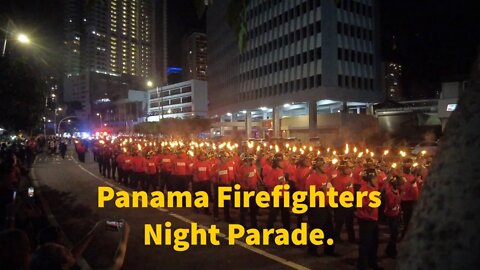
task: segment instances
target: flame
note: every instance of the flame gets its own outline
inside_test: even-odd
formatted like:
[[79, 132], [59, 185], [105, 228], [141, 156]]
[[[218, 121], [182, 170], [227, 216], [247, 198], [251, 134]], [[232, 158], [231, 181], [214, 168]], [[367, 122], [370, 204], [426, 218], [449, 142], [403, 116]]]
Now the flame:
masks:
[[361, 152], [358, 154], [358, 158], [361, 158], [363, 156], [363, 152]]
[[332, 164], [335, 165], [337, 162], [338, 164], [338, 160], [339, 159], [335, 158], [332, 160]]
[[354, 147], [353, 151], [355, 152], [353, 153], [357, 153], [357, 147]]
[[397, 166], [397, 164], [396, 163], [392, 163], [391, 167], [395, 169]]
[[313, 151], [313, 147], [311, 145], [309, 148], [310, 153], [311, 152]]
[[137, 147], [140, 152], [142, 149], [141, 145], [139, 144], [137, 144]]
[[330, 151], [330, 148], [327, 148], [327, 153], [331, 152]]
[[297, 147], [295, 146], [293, 146], [292, 151], [295, 153], [297, 151]]
[[422, 150], [421, 153], [423, 157], [427, 152], [426, 150]]
[[334, 150], [333, 153], [333, 155], [336, 155], [336, 150]]
[[257, 153], [259, 150], [260, 152], [261, 147], [260, 149], [260, 145], [259, 144], [256, 148]]
[[367, 147], [366, 151], [367, 155], [369, 153], [369, 149]]
[[388, 155], [389, 151], [390, 150], [385, 150], [383, 153], [384, 156]]
[[370, 155], [373, 159], [374, 155], [374, 152], [370, 152]]
[[290, 144], [289, 146], [289, 143], [286, 143], [285, 147], [286, 145], [286, 148], [289, 148]]
[[413, 167], [417, 167], [419, 165], [416, 161], [413, 165]]

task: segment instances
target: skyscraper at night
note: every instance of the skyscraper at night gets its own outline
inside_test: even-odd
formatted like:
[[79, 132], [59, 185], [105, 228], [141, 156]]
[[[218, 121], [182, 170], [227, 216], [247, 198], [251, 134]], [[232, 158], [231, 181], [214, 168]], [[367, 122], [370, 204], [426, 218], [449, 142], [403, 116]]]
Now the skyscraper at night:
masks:
[[[112, 100], [125, 94], [116, 86], [114, 90], [111, 85], [126, 85], [132, 89], [137, 89], [144, 86], [147, 80], [159, 82], [167, 75], [156, 73], [155, 54], [155, 23], [155, 4], [158, 3], [164, 6], [165, 1], [143, 0], [110, 0], [88, 1], [66, 0], [64, 25], [65, 35], [65, 49], [64, 53], [65, 63], [65, 93], [66, 101], [80, 101], [86, 110], [82, 115], [90, 115], [95, 102]], [[88, 79], [87, 83], [83, 81], [84, 89], [72, 86], [79, 82], [80, 78]], [[69, 96], [73, 100], [68, 100]]]
[[[288, 115], [310, 114], [312, 121], [316, 121], [313, 116], [317, 111], [333, 112], [364, 109], [369, 103], [381, 101], [384, 94], [380, 85], [380, 70], [377, 4], [375, 0], [354, 1], [350, 0], [330, 1], [309, 0], [289, 1], [263, 0], [253, 0], [248, 3], [245, 12], [246, 46], [240, 51], [234, 27], [228, 25], [227, 13], [229, 1], [217, 1], [210, 5], [207, 15], [207, 33], [209, 40], [209, 55], [208, 59], [210, 108], [211, 114], [221, 116], [227, 113], [252, 111], [252, 118], [265, 117], [267, 111], [276, 120], [281, 114]], [[293, 103], [305, 105], [285, 106]]]

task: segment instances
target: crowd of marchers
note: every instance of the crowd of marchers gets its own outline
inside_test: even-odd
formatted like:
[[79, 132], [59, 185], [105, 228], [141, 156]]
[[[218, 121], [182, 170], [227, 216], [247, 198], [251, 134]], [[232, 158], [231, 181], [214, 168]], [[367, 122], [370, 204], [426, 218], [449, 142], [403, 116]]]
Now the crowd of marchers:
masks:
[[[290, 208], [269, 207], [265, 228], [273, 228], [280, 214], [282, 228], [290, 230], [295, 226], [299, 227], [302, 222], [307, 222], [310, 230], [318, 227], [324, 231], [326, 239], [331, 238], [336, 242], [348, 240], [352, 244], [358, 243], [358, 269], [379, 269], [377, 258], [379, 242], [379, 223], [387, 224], [390, 236], [384, 253], [389, 257], [395, 258], [397, 253], [396, 243], [402, 239], [408, 228], [415, 204], [419, 197], [433, 157], [424, 150], [414, 156], [406, 150], [391, 149], [371, 150], [347, 144], [338, 149], [316, 146], [303, 145], [299, 143], [272, 143], [247, 141], [242, 143], [218, 142], [203, 140], [148, 139], [141, 137], [119, 137], [101, 136], [89, 142], [94, 161], [98, 163], [99, 173], [133, 190], [154, 191], [203, 191], [208, 193], [211, 198], [217, 198], [218, 187], [239, 184], [244, 191], [273, 191], [276, 185], [289, 184], [291, 191], [301, 190], [306, 191], [312, 186], [324, 191], [332, 187], [339, 193], [346, 191], [381, 192], [381, 206], [377, 208], [369, 207], [369, 198], [365, 197], [361, 208], [351, 208], [313, 207], [304, 215], [293, 215]], [[258, 228], [257, 216], [259, 210], [253, 198], [248, 208], [240, 207], [237, 217], [232, 217], [233, 207], [227, 204], [219, 210], [216, 200], [212, 199], [212, 214], [208, 208], [203, 209], [205, 215], [212, 215], [216, 222], [220, 221], [220, 210], [223, 211], [223, 221], [230, 223], [235, 222], [246, 226], [248, 219], [250, 227]], [[86, 143], [80, 140], [75, 140], [75, 148], [79, 161], [85, 161], [85, 155], [88, 151]], [[334, 245], [324, 245], [324, 254], [328, 256], [342, 256], [336, 252]], [[315, 245], [309, 243], [307, 252], [313, 256], [320, 256]], [[340, 239], [345, 227], [348, 239]], [[291, 224], [291, 219], [296, 220], [296, 224]], [[353, 225], [358, 222], [358, 231]]]

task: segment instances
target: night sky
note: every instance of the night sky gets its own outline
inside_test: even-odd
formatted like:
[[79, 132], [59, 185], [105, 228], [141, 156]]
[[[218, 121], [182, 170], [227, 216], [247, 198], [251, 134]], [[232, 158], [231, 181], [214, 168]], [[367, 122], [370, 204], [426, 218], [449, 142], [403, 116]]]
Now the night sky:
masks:
[[[432, 97], [440, 88], [440, 82], [463, 79], [467, 78], [472, 64], [476, 56], [476, 52], [480, 42], [480, 17], [477, 6], [478, 1], [474, 0], [377, 0], [380, 4], [382, 59], [386, 61], [396, 61], [403, 65], [403, 78], [404, 94], [409, 98]], [[42, 41], [49, 47], [56, 48], [61, 46], [63, 19], [61, 12], [61, 0], [9, 0], [2, 2], [0, 13], [2, 17], [0, 22], [4, 24], [7, 16], [18, 24], [27, 25], [36, 34], [43, 37]], [[169, 19], [169, 66], [177, 66], [182, 64], [180, 42], [185, 35], [193, 31], [205, 29], [205, 19], [199, 19], [196, 15], [192, 0], [168, 0], [169, 10], [173, 13]], [[392, 50], [392, 36], [396, 37], [397, 50]]]

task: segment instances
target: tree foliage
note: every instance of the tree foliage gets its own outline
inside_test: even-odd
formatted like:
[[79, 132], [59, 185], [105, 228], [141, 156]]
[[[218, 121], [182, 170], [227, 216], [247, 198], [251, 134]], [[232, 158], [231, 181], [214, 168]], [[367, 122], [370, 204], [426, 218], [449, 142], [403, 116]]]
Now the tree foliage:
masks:
[[15, 131], [24, 130], [28, 132], [33, 130], [43, 115], [46, 88], [47, 88], [45, 81], [43, 81], [33, 67], [28, 64], [26, 60], [21, 58], [17, 59], [6, 57], [0, 60], [0, 126], [8, 130]]
[[199, 118], [182, 119], [166, 118], [168, 119], [163, 119], [158, 122], [147, 122], [138, 124], [134, 127], [134, 131], [138, 133], [158, 135], [161, 134], [165, 136], [184, 137], [196, 136], [201, 132], [208, 131], [211, 126], [211, 123], [209, 119]]

